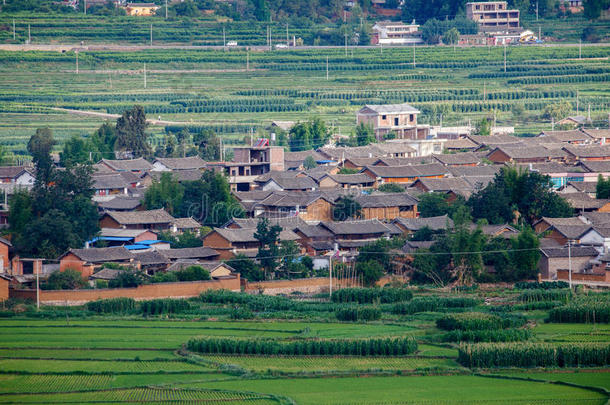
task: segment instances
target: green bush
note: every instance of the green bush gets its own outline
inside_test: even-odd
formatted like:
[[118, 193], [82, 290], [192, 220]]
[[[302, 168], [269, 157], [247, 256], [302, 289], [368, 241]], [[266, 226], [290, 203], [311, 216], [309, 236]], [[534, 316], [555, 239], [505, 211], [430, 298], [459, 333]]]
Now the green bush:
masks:
[[231, 310], [230, 314], [230, 318], [235, 320], [246, 319], [250, 319], [254, 318], [254, 314], [249, 310], [246, 308], [240, 307], [236, 307]]
[[411, 291], [403, 288], [344, 288], [333, 292], [331, 298], [332, 302], [341, 303], [357, 302], [358, 303], [372, 303], [378, 301], [382, 303], [391, 303], [395, 302], [408, 301], [412, 299], [413, 295]]
[[569, 288], [569, 284], [563, 281], [559, 281], [553, 282], [546, 281], [542, 282], [519, 282], [515, 283], [514, 288], [517, 289], [542, 289], [546, 290], [553, 289], [564, 289]]
[[451, 331], [454, 330], [487, 330], [500, 329], [504, 328], [505, 323], [500, 316], [476, 312], [469, 312], [465, 313], [452, 314], [446, 315], [436, 320], [436, 324], [438, 328]]
[[391, 312], [395, 314], [405, 315], [423, 312], [433, 312], [448, 308], [466, 308], [476, 306], [480, 301], [476, 299], [465, 297], [418, 297], [407, 303], [404, 302], [398, 303], [392, 307]]
[[136, 306], [135, 300], [131, 298], [126, 298], [122, 297], [122, 298], [105, 299], [89, 302], [86, 305], [87, 310], [98, 313], [109, 313], [122, 314], [134, 311]]
[[144, 315], [154, 315], [161, 314], [178, 313], [190, 310], [191, 306], [189, 302], [183, 299], [154, 299], [156, 300], [142, 301], [140, 304], [140, 312]]
[[335, 313], [336, 318], [341, 321], [355, 322], [358, 321], [367, 321], [376, 320], [380, 319], [381, 315], [381, 311], [379, 308], [371, 307], [346, 307], [338, 309]]
[[417, 342], [411, 337], [391, 338], [330, 340], [332, 339], [307, 339], [284, 341], [273, 339], [241, 339], [220, 337], [222, 338], [192, 338], [187, 344], [188, 350], [201, 353], [222, 354], [248, 354], [281, 355], [350, 355], [365, 356], [369, 355], [392, 356], [411, 354], [417, 350]]
[[471, 342], [475, 343], [480, 342], [504, 342], [523, 341], [527, 340], [532, 336], [531, 331], [524, 329], [509, 329], [505, 330], [454, 330], [440, 336], [440, 341], [445, 342]]
[[525, 290], [518, 298], [519, 301], [527, 303], [533, 302], [548, 301], [560, 301], [566, 303], [572, 298], [573, 294], [570, 289], [550, 289], [548, 290], [540, 289]]
[[571, 367], [594, 366], [610, 366], [610, 343], [573, 343], [565, 344], [537, 343], [522, 343], [492, 343], [464, 344], [459, 347], [458, 361], [466, 367], [488, 368], [493, 367]]
[[549, 313], [548, 321], [560, 323], [610, 323], [610, 302], [574, 302], [564, 306], [553, 308]]

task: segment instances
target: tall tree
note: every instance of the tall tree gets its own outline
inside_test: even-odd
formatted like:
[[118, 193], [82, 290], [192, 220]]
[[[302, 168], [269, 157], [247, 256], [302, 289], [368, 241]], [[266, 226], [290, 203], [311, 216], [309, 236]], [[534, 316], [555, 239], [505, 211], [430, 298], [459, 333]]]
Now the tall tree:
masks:
[[610, 179], [606, 180], [601, 173], [600, 175], [599, 173], [598, 180], [596, 187], [596, 198], [599, 199], [606, 199], [610, 198]]
[[46, 187], [50, 183], [53, 181], [54, 165], [51, 155], [52, 148], [55, 144], [52, 131], [48, 128], [38, 128], [35, 133], [28, 142], [27, 149], [32, 158], [33, 163], [36, 169], [36, 183]]
[[169, 213], [173, 215], [178, 213], [183, 202], [184, 188], [173, 176], [172, 172], [163, 172], [159, 180], [152, 183], [146, 191], [144, 197], [144, 204], [147, 209], [156, 209], [163, 208]]
[[88, 162], [89, 158], [89, 153], [92, 148], [91, 144], [83, 139], [76, 136], [73, 136], [65, 142], [63, 146], [63, 149], [60, 153], [60, 161], [63, 167], [71, 167], [76, 164]]
[[291, 151], [300, 151], [319, 148], [325, 145], [332, 134], [325, 124], [320, 118], [315, 118], [308, 122], [299, 123], [293, 126], [290, 130], [289, 145]]
[[95, 131], [91, 137], [91, 141], [93, 152], [93, 157], [98, 160], [103, 158], [110, 159], [114, 158], [115, 143], [117, 138], [116, 127], [107, 122], [105, 122]]
[[115, 144], [115, 150], [119, 152], [124, 156], [139, 157], [147, 157], [151, 155], [151, 148], [147, 140], [146, 127], [147, 129], [146, 115], [142, 106], [136, 105], [132, 109], [124, 111], [121, 117], [117, 118], [116, 129], [117, 136]]
[[356, 140], [358, 146], [365, 146], [376, 142], [376, 140], [373, 128], [371, 125], [365, 125], [364, 123], [360, 123], [356, 128], [355, 132], [355, 136]]
[[266, 273], [275, 271], [278, 265], [279, 247], [279, 238], [282, 228], [277, 225], [269, 226], [269, 221], [265, 218], [258, 221], [256, 233], [254, 233], [254, 237], [260, 244], [258, 251], [257, 257], [259, 260]]

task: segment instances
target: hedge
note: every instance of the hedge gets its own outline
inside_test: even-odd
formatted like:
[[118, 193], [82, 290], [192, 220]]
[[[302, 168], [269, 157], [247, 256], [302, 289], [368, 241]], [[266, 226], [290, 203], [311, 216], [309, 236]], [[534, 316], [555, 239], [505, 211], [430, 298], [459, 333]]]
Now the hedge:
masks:
[[464, 308], [476, 306], [480, 301], [472, 298], [464, 297], [418, 297], [407, 303], [398, 303], [393, 306], [391, 310], [391, 313], [403, 315], [412, 314], [420, 312], [431, 312], [446, 308]]
[[220, 354], [249, 354], [272, 355], [349, 355], [366, 356], [370, 355], [391, 356], [411, 354], [417, 350], [417, 343], [411, 336], [401, 338], [353, 339], [334, 340], [328, 339], [323, 340], [309, 339], [286, 341], [267, 339], [206, 338], [194, 338], [188, 341], [187, 346], [188, 350], [201, 353]]
[[446, 333], [440, 336], [440, 341], [445, 342], [503, 342], [524, 341], [529, 339], [532, 335], [531, 331], [526, 329], [509, 329], [505, 330], [455, 330]]
[[341, 321], [349, 321], [353, 322], [360, 321], [367, 321], [376, 320], [380, 319], [381, 315], [381, 311], [379, 308], [371, 307], [353, 307], [349, 308], [342, 308], [338, 309], [335, 313], [337, 319]]
[[519, 282], [515, 283], [514, 288], [517, 289], [527, 289], [525, 290], [534, 289], [541, 289], [545, 290], [554, 289], [565, 289], [569, 288], [569, 283], [562, 281], [545, 281], [543, 282]]
[[458, 362], [467, 367], [489, 368], [494, 367], [570, 367], [593, 366], [605, 366], [610, 365], [610, 343], [572, 343], [566, 344], [534, 343], [522, 343], [492, 343], [464, 344], [459, 347]]
[[87, 310], [94, 312], [101, 313], [119, 313], [121, 314], [129, 312], [134, 311], [136, 307], [136, 303], [134, 299], [130, 298], [114, 298], [110, 299], [105, 299], [94, 301], [88, 302], [86, 305]]
[[140, 307], [140, 312], [144, 315], [150, 315], [165, 314], [183, 312], [192, 308], [188, 301], [180, 299], [157, 299], [155, 300], [145, 301], [141, 302]]
[[372, 303], [378, 301], [382, 303], [391, 303], [395, 302], [408, 301], [412, 299], [413, 295], [411, 291], [403, 288], [344, 288], [333, 292], [331, 298], [332, 302], [341, 303], [355, 302], [360, 303]]

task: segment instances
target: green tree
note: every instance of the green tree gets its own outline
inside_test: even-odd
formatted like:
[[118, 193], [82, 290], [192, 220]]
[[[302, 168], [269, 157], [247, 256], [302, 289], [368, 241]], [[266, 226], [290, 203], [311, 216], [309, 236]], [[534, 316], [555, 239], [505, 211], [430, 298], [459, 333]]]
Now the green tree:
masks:
[[116, 124], [116, 133], [115, 150], [121, 153], [125, 156], [136, 157], [147, 157], [151, 156], [151, 148], [147, 141], [148, 136], [146, 132], [147, 125], [145, 112], [143, 106], [135, 105], [132, 109], [124, 111], [121, 117], [118, 118]]
[[63, 167], [70, 167], [76, 164], [81, 164], [89, 161], [89, 151], [91, 151], [92, 147], [88, 142], [76, 136], [72, 136], [71, 138], [64, 143], [63, 149], [60, 153], [60, 161]]
[[143, 284], [143, 279], [142, 275], [138, 272], [125, 270], [118, 273], [118, 275], [114, 280], [109, 280], [109, 288], [133, 288], [139, 285]]
[[289, 145], [291, 151], [300, 151], [320, 148], [325, 145], [331, 135], [331, 134], [324, 123], [320, 118], [315, 118], [309, 122], [297, 123], [291, 128], [289, 134]]
[[491, 135], [491, 123], [488, 118], [483, 118], [481, 121], [477, 122], [475, 126], [474, 133], [476, 135], [480, 135], [487, 136]]
[[253, 260], [242, 254], [237, 254], [235, 257], [226, 261], [225, 263], [231, 267], [244, 278], [251, 282], [264, 280], [265, 276], [263, 271]]
[[183, 269], [176, 272], [176, 276], [178, 281], [197, 281], [210, 280], [211, 278], [210, 274], [207, 270], [202, 267], [197, 265], [192, 265], [194, 266], [189, 266]]
[[444, 33], [442, 40], [445, 45], [454, 45], [458, 43], [459, 41], [460, 34], [457, 28], [453, 27]]
[[28, 152], [32, 157], [32, 161], [36, 169], [36, 184], [40, 187], [45, 187], [54, 181], [53, 175], [54, 173], [54, 164], [51, 156], [51, 152], [55, 142], [52, 132], [49, 128], [39, 128], [28, 142], [27, 147]]
[[372, 125], [365, 125], [364, 123], [360, 123], [356, 128], [355, 132], [355, 136], [356, 140], [358, 146], [365, 146], [376, 142], [374, 131]]
[[606, 180], [601, 173], [600, 175], [599, 173], [598, 180], [596, 187], [596, 198], [599, 199], [609, 199], [610, 197], [610, 179]]
[[261, 218], [258, 223], [256, 232], [254, 234], [254, 238], [260, 243], [257, 256], [266, 274], [276, 270], [278, 265], [279, 247], [279, 238], [282, 228], [277, 225], [269, 226], [269, 222], [267, 218]]
[[540, 257], [540, 249], [539, 251], [540, 242], [537, 236], [531, 227], [527, 226], [521, 231], [517, 237], [511, 238], [512, 251], [510, 253], [510, 258], [513, 269], [513, 280], [518, 280], [531, 279], [535, 278], [538, 271], [538, 264]]
[[593, 20], [597, 19], [601, 16], [601, 12], [609, 8], [610, 6], [610, 1], [606, 0], [583, 0], [584, 13], [585, 17], [589, 20]]
[[378, 191], [388, 193], [401, 193], [405, 192], [405, 188], [402, 186], [398, 184], [394, 183], [386, 183], [384, 184], [383, 184], [378, 187]]
[[41, 288], [45, 290], [72, 290], [86, 287], [87, 285], [86, 281], [84, 280], [79, 272], [73, 269], [68, 268], [63, 271], [56, 271], [52, 273], [48, 278], [46, 282], [41, 285]]
[[425, 193], [417, 197], [419, 198], [418, 208], [421, 217], [432, 217], [446, 215], [453, 216], [454, 212], [460, 207], [465, 205], [465, 201], [463, 197], [457, 196], [453, 201], [449, 201], [447, 194], [437, 192]]
[[209, 130], [205, 130], [196, 133], [193, 137], [193, 141], [198, 150], [200, 156], [203, 160], [210, 161], [216, 161], [220, 160], [220, 139], [213, 131]]
[[183, 202], [184, 192], [184, 187], [173, 176], [172, 172], [163, 172], [159, 181], [153, 181], [153, 182], [146, 191], [144, 197], [144, 204], [147, 209], [156, 209], [163, 208], [172, 215], [178, 213]]
[[362, 208], [360, 204], [350, 196], [341, 196], [335, 203], [333, 210], [333, 220], [338, 221], [345, 221], [349, 219], [358, 219], [362, 217]]
[[26, 225], [22, 234], [16, 235], [15, 242], [18, 251], [25, 254], [37, 257], [53, 258], [57, 257], [72, 247], [82, 247], [78, 236], [75, 234], [72, 223], [64, 213], [56, 209], [50, 210], [41, 217], [35, 219]]
[[368, 244], [359, 248], [358, 251], [357, 262], [363, 262], [378, 261], [384, 268], [388, 272], [392, 270], [392, 263], [390, 251], [392, 245], [391, 241], [384, 239], [379, 239], [374, 242]]
[[314, 158], [310, 155], [304, 159], [303, 165], [304, 169], [308, 170], [317, 167], [317, 164]]
[[572, 110], [572, 106], [570, 102], [564, 100], [557, 103], [550, 104], [545, 107], [543, 113], [543, 118], [551, 120], [558, 121], [566, 117]]
[[384, 274], [384, 268], [377, 260], [371, 260], [366, 262], [357, 262], [355, 269], [357, 274], [362, 278], [362, 282], [365, 286], [370, 287], [374, 286]]
[[33, 215], [33, 202], [30, 192], [23, 190], [19, 190], [10, 197], [9, 206], [9, 213], [8, 220], [10, 231], [15, 235], [19, 235], [23, 234], [25, 227], [32, 221]]
[[190, 231], [186, 231], [180, 234], [176, 235], [173, 234], [169, 231], [160, 231], [158, 237], [159, 240], [168, 241], [172, 248], [184, 248], [199, 247], [203, 246], [203, 241], [195, 233]]
[[114, 157], [115, 144], [117, 136], [116, 131], [116, 127], [107, 122], [99, 127], [91, 136], [91, 140], [93, 156], [98, 160], [102, 158], [110, 159]]

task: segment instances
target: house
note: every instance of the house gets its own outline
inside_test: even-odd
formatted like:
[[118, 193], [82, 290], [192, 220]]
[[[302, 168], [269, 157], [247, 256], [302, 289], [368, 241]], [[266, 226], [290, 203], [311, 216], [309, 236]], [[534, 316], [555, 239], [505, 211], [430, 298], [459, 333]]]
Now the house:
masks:
[[475, 154], [471, 152], [462, 152], [464, 153], [444, 154], [433, 154], [432, 157], [437, 161], [446, 166], [476, 166], [481, 163], [481, 159]]
[[406, 218], [397, 218], [391, 223], [403, 231], [403, 233], [407, 234], [415, 232], [423, 228], [428, 228], [433, 231], [446, 231], [454, 226], [453, 220], [447, 215], [439, 216], [423, 218], [424, 217]]
[[188, 259], [194, 259], [202, 261], [211, 261], [216, 260], [221, 256], [216, 250], [206, 246], [200, 247], [185, 248], [171, 249], [165, 249], [158, 252], [171, 261], [181, 260]]
[[224, 162], [222, 166], [227, 177], [232, 191], [250, 191], [253, 187], [253, 183], [256, 178], [261, 175], [273, 171], [284, 171], [284, 151], [283, 147], [269, 146], [266, 140], [259, 140], [260, 146], [234, 148], [234, 158], [232, 162]]
[[562, 197], [579, 213], [589, 212], [593, 211], [606, 212], [610, 212], [610, 200], [604, 199], [598, 199], [590, 197], [589, 194], [581, 192], [562, 194]]
[[599, 251], [604, 252], [610, 251], [610, 227], [594, 227], [596, 226], [590, 228], [579, 236], [580, 244], [589, 246], [593, 246], [597, 247]]
[[96, 175], [92, 176], [94, 196], [99, 197], [104, 197], [120, 195], [127, 195], [127, 191], [130, 185], [119, 173]]
[[9, 299], [9, 287], [11, 279], [10, 277], [4, 274], [0, 274], [0, 303]]
[[372, 26], [371, 45], [403, 45], [414, 44], [423, 42], [419, 31], [419, 25], [415, 24], [406, 24], [400, 21], [379, 21]]
[[401, 104], [371, 105], [366, 105], [357, 112], [357, 124], [369, 125], [373, 128], [375, 135], [378, 140], [384, 139], [387, 134], [391, 132], [395, 133], [397, 139], [426, 139], [429, 131], [429, 127], [418, 127], [417, 122], [417, 115], [421, 112], [407, 103]]
[[578, 167], [589, 173], [595, 173], [586, 179], [585, 179], [583, 174], [583, 181], [589, 180], [597, 183], [599, 173], [605, 178], [610, 178], [610, 161], [606, 160], [596, 161], [598, 160], [587, 160], [579, 162]]
[[153, 166], [149, 162], [142, 158], [138, 158], [136, 159], [112, 160], [107, 159], [103, 159], [97, 163], [98, 167], [104, 166], [106, 170], [107, 169], [114, 172], [131, 172], [141, 174], [148, 171], [152, 170]]
[[12, 243], [8, 240], [4, 238], [0, 237], [0, 273], [6, 273], [10, 270], [11, 264], [9, 252], [12, 247]]
[[436, 192], [445, 193], [449, 195], [448, 201], [454, 201], [458, 196], [462, 196], [467, 199], [475, 190], [473, 186], [463, 178], [448, 177], [446, 178], [422, 178], [418, 179], [409, 187], [410, 189], [414, 188], [424, 192]]
[[588, 194], [592, 198], [596, 197], [597, 182], [591, 182], [579, 181], [573, 182], [569, 181], [566, 185], [562, 186], [558, 191], [560, 193], [584, 193]]
[[391, 224], [385, 224], [376, 219], [364, 220], [336, 222], [326, 221], [320, 222], [321, 226], [333, 234], [334, 241], [341, 250], [355, 252], [357, 248], [374, 242], [380, 238], [388, 238], [399, 235], [402, 233], [399, 229]]
[[24, 258], [16, 255], [11, 258], [10, 273], [13, 276], [25, 276], [18, 282], [22, 283], [24, 281], [34, 281], [34, 278], [29, 277], [36, 274], [43, 274], [43, 259], [37, 258]]
[[578, 218], [584, 222], [584, 223], [589, 224], [600, 227], [610, 227], [610, 212], [583, 212]]
[[586, 223], [578, 217], [558, 218], [543, 217], [535, 222], [533, 224], [534, 231], [538, 234], [540, 234], [548, 230], [552, 227], [557, 226], [580, 226]]
[[375, 180], [375, 187], [385, 183], [392, 183], [409, 184], [421, 178], [442, 178], [447, 174], [448, 170], [443, 165], [436, 163], [432, 163], [434, 164], [399, 166], [368, 166], [362, 169], [362, 173], [366, 174]]
[[480, 228], [484, 235], [492, 238], [499, 237], [508, 239], [518, 235], [519, 231], [513, 227], [507, 224], [493, 225], [488, 225], [470, 224], [470, 230], [473, 231]]
[[260, 189], [268, 191], [314, 191], [319, 186], [312, 178], [307, 176], [299, 177], [293, 172], [271, 172], [266, 175], [260, 176], [263, 178], [256, 178], [256, 183], [261, 184]]
[[[289, 217], [267, 218], [269, 226], [277, 225], [281, 227], [285, 230], [293, 230], [302, 225], [307, 224], [302, 219], [297, 216]], [[256, 228], [261, 219], [257, 218], [233, 218], [221, 227], [223, 228], [240, 229]]]
[[493, 177], [502, 170], [502, 166], [498, 165], [481, 165], [479, 166], [449, 166], [447, 170], [452, 177], [461, 177], [466, 179], [472, 177], [476, 178], [489, 177]]
[[153, 3], [128, 3], [122, 7], [126, 12], [128, 16], [153, 16], [160, 7]]
[[342, 166], [349, 169], [353, 169], [360, 170], [366, 166], [372, 166], [377, 164], [381, 159], [377, 157], [363, 157], [365, 158], [357, 157], [346, 157], [342, 162]]
[[[572, 247], [540, 248], [541, 256], [538, 267], [543, 280], [558, 280], [558, 272], [567, 271], [571, 266], [572, 272], [577, 273], [581, 272], [588, 267], [590, 261], [600, 256], [598, 250], [590, 246], [570, 246]], [[567, 278], [561, 277], [565, 280]]]
[[31, 186], [35, 183], [35, 178], [33, 174], [33, 168], [26, 166], [0, 166], [0, 184], [12, 184], [24, 186]]
[[418, 215], [417, 208], [418, 200], [405, 192], [401, 193], [385, 193], [363, 194], [355, 196], [354, 199], [361, 207], [361, 211], [363, 219], [375, 219], [392, 221], [397, 218], [416, 218]]
[[357, 173], [355, 174], [325, 174], [318, 182], [320, 188], [342, 188], [344, 189], [373, 187], [376, 181], [364, 173]]
[[562, 131], [544, 131], [539, 134], [539, 137], [543, 139], [548, 139], [550, 143], [562, 142], [577, 145], [589, 144], [593, 142], [593, 138], [582, 131], [578, 130], [566, 130]]
[[271, 195], [274, 191], [266, 190], [252, 190], [254, 191], [242, 192], [232, 191], [233, 196], [237, 199], [240, 205], [243, 209], [247, 216], [251, 217], [254, 216], [255, 211], [259, 211], [263, 209], [260, 207], [260, 203], [265, 199]]
[[105, 211], [100, 220], [100, 228], [131, 229], [165, 230], [170, 229], [171, 225], [174, 223], [175, 219], [163, 209], [156, 210], [136, 211], [129, 212], [117, 211]]
[[175, 218], [172, 223], [170, 228], [173, 233], [182, 233], [187, 231], [192, 232], [198, 235], [202, 226], [198, 221], [191, 217], [184, 218]]
[[105, 248], [71, 249], [59, 257], [60, 267], [60, 271], [64, 271], [67, 269], [73, 269], [80, 273], [82, 277], [86, 279], [94, 274], [94, 269], [102, 264], [111, 262], [129, 265], [133, 262], [134, 257], [132, 253], [123, 247], [109, 247]]
[[577, 146], [567, 145], [563, 149], [567, 154], [567, 160], [571, 162], [584, 161], [601, 161], [610, 160], [610, 145], [599, 145]]
[[297, 226], [294, 231], [300, 238], [300, 243], [305, 248], [307, 255], [322, 255], [334, 249], [333, 248], [334, 235], [326, 228], [318, 224], [315, 225], [304, 223]]
[[479, 27], [482, 28], [510, 27], [515, 28], [519, 27], [519, 17], [520, 11], [517, 9], [508, 9], [506, 1], [491, 1], [487, 2], [470, 2], [466, 3], [466, 14], [467, 18], [478, 23]]
[[558, 245], [562, 246], [566, 244], [570, 241], [573, 243], [580, 243], [580, 237], [592, 228], [591, 225], [584, 224], [584, 223], [572, 225], [562, 225], [557, 223], [551, 226], [543, 232], [546, 232], [545, 238], [552, 239], [557, 242]]
[[487, 154], [485, 157], [494, 163], [539, 163], [551, 161], [559, 162], [565, 160], [566, 154], [562, 149], [550, 149], [540, 146], [533, 146], [531, 145], [527, 147], [522, 147], [500, 146], [496, 147]]
[[171, 158], [156, 158], [152, 165], [152, 171], [171, 171], [188, 170], [192, 170], [196, 169], [202, 171], [206, 166], [206, 162], [198, 156], [189, 156], [191, 157]]
[[593, 129], [586, 129], [585, 128], [581, 129], [581, 131], [586, 134], [593, 139], [594, 142], [599, 144], [604, 145], [610, 140], [610, 129], [601, 129], [597, 128]]
[[318, 164], [323, 164], [327, 163], [327, 159], [319, 153], [313, 150], [309, 150], [305, 151], [289, 152], [284, 152], [284, 166], [285, 170], [297, 170], [304, 169], [303, 164], [306, 158], [310, 157]]
[[281, 191], [274, 192], [258, 204], [259, 211], [254, 211], [255, 215], [265, 213], [265, 216], [272, 217], [276, 217], [297, 216], [306, 221], [311, 221], [330, 220], [332, 217], [332, 210], [334, 201], [324, 194], [319, 192], [286, 192]]
[[122, 195], [115, 195], [114, 197], [108, 200], [98, 201], [98, 209], [101, 211], [126, 211], [143, 210], [142, 202], [141, 198], [137, 197], [133, 197]]
[[126, 229], [106, 228], [102, 228], [98, 236], [87, 242], [88, 246], [94, 244], [98, 241], [102, 241], [109, 246], [120, 246], [134, 244], [139, 244], [145, 241], [153, 241], [158, 239], [157, 233], [146, 229]]
[[153, 275], [158, 272], [166, 270], [170, 263], [169, 259], [161, 253], [163, 251], [151, 250], [147, 250], [143, 251], [131, 251], [134, 258], [134, 262], [138, 268], [144, 272], [149, 275]]
[[478, 145], [471, 140], [466, 138], [459, 138], [457, 139], [448, 139], [444, 144], [444, 148], [449, 152], [474, 151]]
[[238, 272], [234, 268], [225, 263], [221, 262], [203, 262], [198, 264], [208, 271], [212, 279], [220, 279], [229, 277], [233, 277]]
[[[231, 258], [238, 254], [244, 254], [253, 258], [257, 253], [261, 243], [254, 237], [257, 228], [243, 229], [215, 228], [212, 231], [203, 237], [203, 243], [205, 247], [208, 247], [218, 252], [218, 258], [222, 260], [226, 260]], [[297, 241], [300, 239], [298, 235], [291, 231], [280, 231], [279, 239], [282, 241]]]
[[[187, 181], [194, 181], [201, 180], [202, 176], [202, 171], [199, 169], [186, 169], [182, 170], [175, 170], [171, 171], [171, 177], [177, 181], [181, 183]], [[160, 181], [161, 177], [166, 171], [151, 171], [150, 173], [144, 174], [142, 178], [142, 182], [149, 186], [154, 181]], [[146, 181], [149, 177], [150, 181]]]
[[569, 116], [558, 121], [556, 124], [562, 126], [568, 126], [577, 127], [585, 125], [591, 120], [586, 117], [581, 115], [577, 115], [575, 116]]

